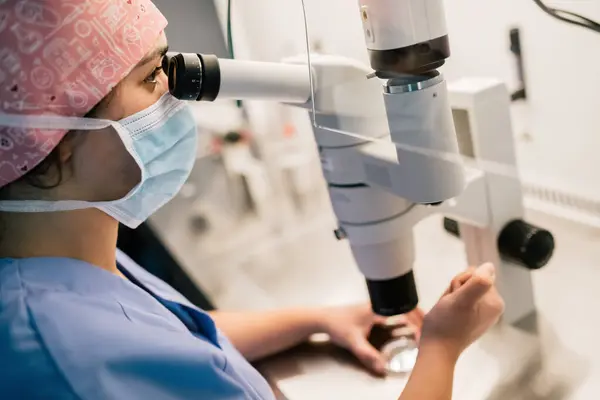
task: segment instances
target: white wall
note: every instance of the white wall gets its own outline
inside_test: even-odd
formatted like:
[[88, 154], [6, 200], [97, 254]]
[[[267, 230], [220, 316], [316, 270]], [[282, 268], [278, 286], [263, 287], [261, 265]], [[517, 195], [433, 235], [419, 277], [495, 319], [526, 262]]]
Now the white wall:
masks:
[[[600, 199], [600, 131], [600, 104], [597, 94], [600, 89], [600, 75], [595, 71], [600, 64], [600, 34], [574, 27], [551, 18], [539, 10], [531, 0], [499, 0], [489, 1], [461, 0], [446, 2], [449, 27], [454, 55], [449, 63], [446, 73], [449, 78], [472, 75], [490, 75], [499, 77], [513, 87], [516, 77], [513, 59], [508, 50], [508, 27], [515, 25], [521, 27], [529, 98], [526, 104], [514, 107], [514, 121], [518, 140], [519, 162], [526, 178], [575, 193]], [[600, 20], [600, 2], [570, 0], [555, 5]], [[529, 134], [532, 140], [526, 140], [523, 134]]]
[[[449, 80], [465, 76], [494, 76], [506, 81], [510, 88], [514, 88], [516, 83], [514, 60], [509, 52], [508, 29], [515, 25], [521, 27], [529, 98], [526, 104], [514, 106], [514, 121], [521, 167], [526, 178], [567, 191], [600, 199], [600, 159], [597, 155], [600, 148], [600, 104], [597, 94], [600, 89], [600, 74], [595, 71], [600, 68], [600, 34], [564, 24], [549, 17], [536, 7], [531, 0], [446, 0], [446, 10], [453, 55], [443, 70]], [[234, 37], [238, 57], [260, 60], [277, 60], [304, 50], [304, 35], [300, 0], [263, 0], [241, 1], [234, 1]], [[355, 0], [305, 0], [309, 13], [312, 43], [319, 41], [325, 52], [342, 54], [366, 61], [366, 54]], [[600, 20], [600, 2], [583, 0], [565, 0], [553, 4]], [[220, 14], [224, 16], [226, 0], [215, 0]]]

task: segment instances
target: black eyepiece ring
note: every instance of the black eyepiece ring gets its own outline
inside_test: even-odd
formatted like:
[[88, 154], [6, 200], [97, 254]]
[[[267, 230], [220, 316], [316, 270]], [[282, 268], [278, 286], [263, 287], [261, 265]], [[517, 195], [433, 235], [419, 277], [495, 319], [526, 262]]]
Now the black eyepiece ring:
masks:
[[179, 53], [168, 57], [168, 69], [167, 69], [170, 93], [177, 98], [183, 100], [195, 101], [199, 99], [201, 93], [202, 83], [202, 65], [199, 55], [192, 53]]
[[204, 55], [192, 53], [168, 53], [163, 60], [163, 69], [168, 76], [169, 90], [172, 95], [180, 100], [197, 101], [211, 101], [215, 100], [219, 92], [221, 83], [220, 66], [217, 57], [212, 55]]

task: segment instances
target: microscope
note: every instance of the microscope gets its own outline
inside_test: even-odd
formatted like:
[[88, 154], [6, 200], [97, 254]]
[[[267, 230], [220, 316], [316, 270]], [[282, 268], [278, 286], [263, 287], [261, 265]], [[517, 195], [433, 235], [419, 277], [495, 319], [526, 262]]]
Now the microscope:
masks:
[[[313, 128], [331, 201], [339, 226], [334, 232], [337, 238], [347, 240], [357, 265], [364, 276], [374, 312], [385, 317], [411, 312], [419, 302], [413, 267], [415, 257], [413, 227], [421, 220], [435, 213], [443, 213], [446, 229], [463, 240], [470, 266], [492, 261], [497, 267], [497, 285], [506, 302], [505, 321], [514, 323], [535, 311], [531, 271], [547, 264], [554, 250], [554, 240], [549, 232], [525, 222], [522, 189], [518, 175], [509, 109], [510, 97], [503, 83], [487, 79], [467, 79], [448, 86], [439, 70], [451, 53], [442, 0], [359, 0], [357, 16], [361, 20], [370, 62], [370, 67], [348, 58], [332, 55], [312, 54], [291, 58], [278, 63], [220, 59], [213, 55], [190, 53], [169, 53], [162, 64], [168, 76], [170, 91], [177, 98], [190, 101], [237, 100], [269, 100], [307, 108], [314, 122]], [[510, 167], [511, 174], [500, 174], [466, 166], [462, 161], [465, 157]]]

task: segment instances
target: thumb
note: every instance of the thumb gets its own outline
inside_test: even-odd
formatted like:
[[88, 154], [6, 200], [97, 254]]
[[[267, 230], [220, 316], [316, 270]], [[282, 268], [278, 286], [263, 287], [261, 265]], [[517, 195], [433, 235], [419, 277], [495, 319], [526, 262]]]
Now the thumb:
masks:
[[366, 338], [359, 336], [351, 347], [351, 350], [363, 365], [378, 375], [384, 375], [386, 372], [386, 363], [382, 354], [368, 342]]
[[495, 282], [495, 268], [493, 264], [489, 263], [485, 263], [477, 268], [473, 274], [462, 287], [455, 291], [457, 301], [463, 305], [472, 305], [475, 303], [489, 291]]

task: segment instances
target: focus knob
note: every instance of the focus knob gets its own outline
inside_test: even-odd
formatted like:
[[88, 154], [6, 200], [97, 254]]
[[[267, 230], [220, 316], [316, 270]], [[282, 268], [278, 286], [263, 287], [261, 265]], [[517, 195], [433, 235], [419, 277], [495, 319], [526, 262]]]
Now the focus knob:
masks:
[[555, 246], [555, 242], [552, 234], [548, 231], [527, 223], [522, 220], [514, 220], [507, 224], [502, 230], [498, 239], [498, 248], [501, 255], [508, 260], [524, 266], [530, 269], [538, 269], [546, 265], [552, 256]]

